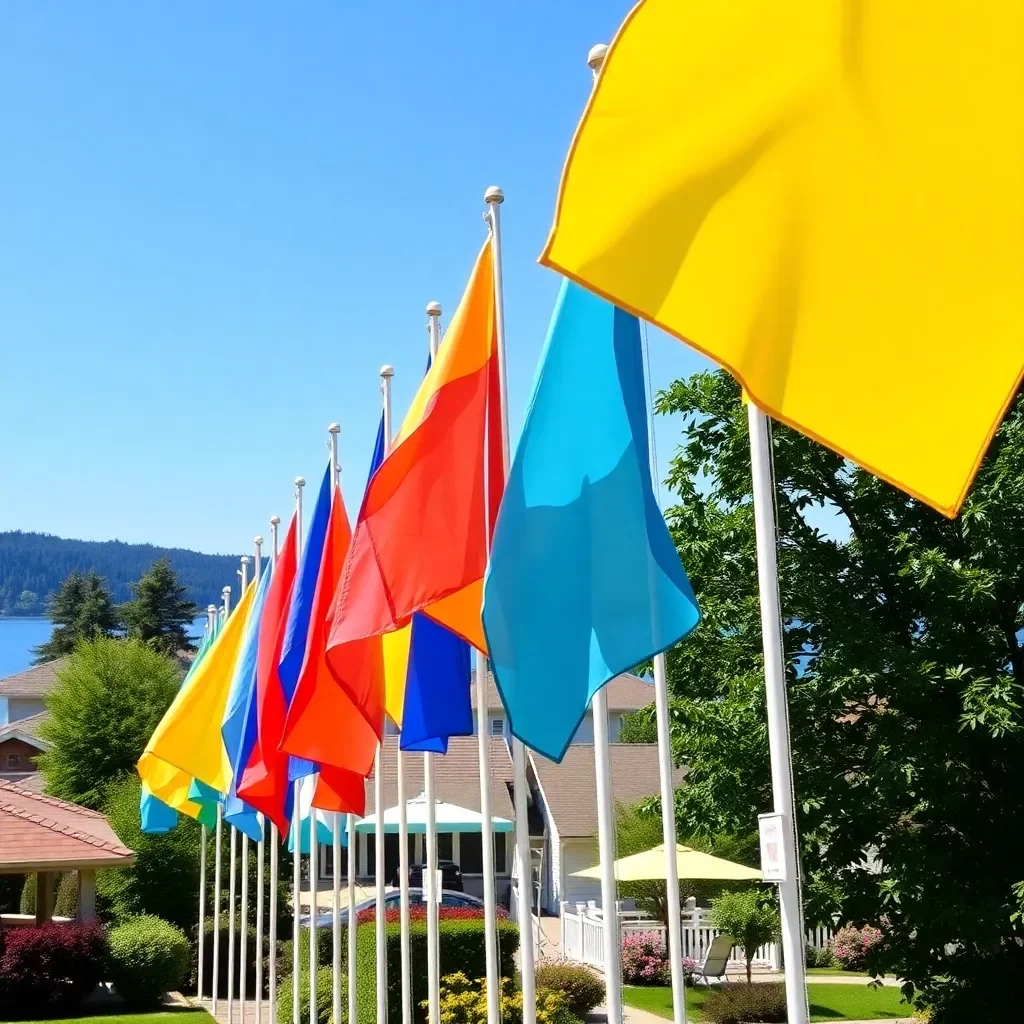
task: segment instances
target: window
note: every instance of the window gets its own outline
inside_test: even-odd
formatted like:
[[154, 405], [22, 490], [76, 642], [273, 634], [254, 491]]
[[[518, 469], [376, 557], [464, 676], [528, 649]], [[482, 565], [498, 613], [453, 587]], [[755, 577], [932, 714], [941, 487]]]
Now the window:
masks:
[[493, 736], [504, 736], [504, 718], [499, 716], [491, 718], [489, 723], [490, 727], [490, 734]]
[[6, 765], [8, 769], [16, 769], [22, 767], [23, 759], [21, 754], [16, 753], [6, 754]]
[[494, 865], [495, 873], [501, 875], [506, 873], [507, 869], [506, 858], [507, 852], [506, 833], [496, 833], [494, 836]]
[[438, 861], [453, 861], [453, 833], [439, 833], [437, 837], [438, 853]]
[[464, 874], [482, 874], [483, 867], [482, 852], [482, 837], [480, 833], [467, 832], [460, 835], [460, 851], [461, 869]]

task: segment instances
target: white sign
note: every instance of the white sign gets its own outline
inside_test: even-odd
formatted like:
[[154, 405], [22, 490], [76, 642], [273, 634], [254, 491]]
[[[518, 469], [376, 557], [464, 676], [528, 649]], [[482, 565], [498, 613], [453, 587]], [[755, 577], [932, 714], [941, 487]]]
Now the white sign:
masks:
[[425, 900], [431, 900], [431, 893], [436, 893], [436, 898], [439, 906], [442, 898], [443, 886], [443, 874], [442, 870], [436, 870], [433, 874], [433, 878], [429, 871], [424, 868], [422, 876]]
[[784, 844], [784, 819], [782, 814], [770, 813], [758, 815], [762, 875], [764, 880], [782, 882], [787, 880]]

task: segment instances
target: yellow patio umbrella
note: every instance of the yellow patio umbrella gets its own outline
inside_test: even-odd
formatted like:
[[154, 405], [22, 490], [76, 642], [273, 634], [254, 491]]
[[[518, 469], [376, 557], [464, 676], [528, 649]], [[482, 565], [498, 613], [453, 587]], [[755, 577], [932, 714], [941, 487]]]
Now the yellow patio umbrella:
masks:
[[[763, 880], [760, 871], [678, 844], [676, 850], [677, 876], [681, 879], [706, 879], [735, 881], [746, 880]], [[664, 880], [666, 876], [664, 843], [651, 849], [616, 860], [615, 865], [615, 876], [618, 881]], [[600, 878], [601, 868], [600, 864], [572, 873], [574, 877]]]

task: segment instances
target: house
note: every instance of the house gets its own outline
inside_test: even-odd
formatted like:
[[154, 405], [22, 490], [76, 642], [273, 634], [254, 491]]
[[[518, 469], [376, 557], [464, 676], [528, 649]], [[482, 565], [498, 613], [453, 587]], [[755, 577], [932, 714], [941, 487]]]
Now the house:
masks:
[[48, 749], [48, 744], [39, 737], [38, 730], [48, 716], [44, 712], [22, 718], [0, 727], [0, 781], [7, 781], [34, 792], [42, 792], [42, 782], [36, 763], [39, 754]]
[[[535, 876], [539, 878], [541, 907], [556, 913], [560, 902], [601, 898], [599, 882], [571, 877], [572, 872], [597, 863], [597, 807], [592, 714], [588, 711], [560, 764], [532, 752], [528, 757], [528, 810]], [[633, 675], [622, 675], [611, 681], [607, 688], [611, 750], [612, 791], [616, 801], [629, 805], [659, 792], [657, 745], [617, 743], [624, 716], [653, 702], [653, 687]], [[447, 756], [435, 756], [435, 798], [479, 812], [480, 793], [476, 736], [451, 738]], [[493, 680], [488, 681], [488, 732], [490, 739], [491, 815], [514, 820], [514, 777], [507, 717]], [[439, 858], [460, 864], [466, 891], [482, 896], [482, 863], [480, 834], [466, 833], [438, 834]], [[513, 861], [514, 833], [494, 833], [496, 889], [498, 900], [508, 903]], [[397, 729], [388, 727], [382, 755], [385, 809], [397, 805]], [[356, 838], [356, 875], [367, 882], [375, 877], [375, 836], [360, 832]], [[418, 754], [405, 754], [404, 763], [406, 799], [411, 799], [423, 792], [423, 757]], [[398, 869], [398, 835], [385, 835], [385, 876], [390, 880]], [[409, 835], [409, 864], [425, 863], [423, 835]], [[332, 874], [330, 849], [320, 849], [319, 875], [324, 881]], [[366, 816], [375, 813], [373, 776], [366, 784]]]
[[44, 696], [53, 689], [56, 684], [58, 672], [67, 659], [62, 658], [30, 668], [22, 672], [0, 679], [0, 701], [6, 699], [7, 709], [7, 723], [13, 723], [19, 720], [35, 716], [45, 711]]

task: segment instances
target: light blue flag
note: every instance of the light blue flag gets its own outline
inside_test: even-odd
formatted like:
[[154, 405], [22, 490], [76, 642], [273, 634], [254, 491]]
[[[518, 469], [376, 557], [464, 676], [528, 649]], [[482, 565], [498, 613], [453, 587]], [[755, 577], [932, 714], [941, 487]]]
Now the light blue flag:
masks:
[[653, 493], [649, 464], [646, 402], [638, 320], [570, 282], [562, 283], [497, 521], [485, 584], [483, 618], [495, 679], [506, 707], [512, 732], [529, 746], [555, 761], [561, 760], [595, 693], [609, 680], [677, 642], [697, 625], [700, 611]]
[[[162, 834], [168, 832], [176, 826], [178, 819], [178, 812], [152, 794], [143, 783], [140, 798], [140, 824], [142, 832], [148, 834]], [[206, 653], [218, 631], [216, 620], [212, 629], [206, 629], [196, 655], [183, 680], [181, 686], [185, 685]], [[199, 819], [204, 825], [208, 823], [201, 813]]]
[[255, 841], [262, 839], [262, 819], [254, 809], [239, 798], [236, 793], [237, 780], [241, 778], [255, 739], [255, 719], [252, 713], [256, 683], [256, 672], [259, 630], [263, 606], [272, 572], [267, 569], [259, 580], [253, 602], [250, 608], [230, 689], [221, 730], [221, 734], [232, 770], [232, 783], [224, 803], [224, 821], [242, 831]]

